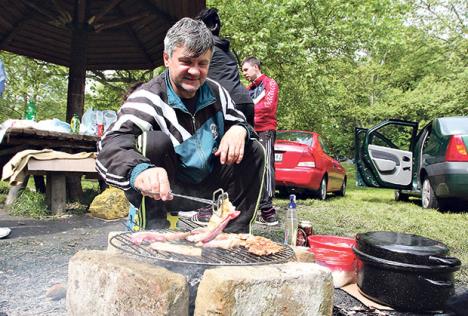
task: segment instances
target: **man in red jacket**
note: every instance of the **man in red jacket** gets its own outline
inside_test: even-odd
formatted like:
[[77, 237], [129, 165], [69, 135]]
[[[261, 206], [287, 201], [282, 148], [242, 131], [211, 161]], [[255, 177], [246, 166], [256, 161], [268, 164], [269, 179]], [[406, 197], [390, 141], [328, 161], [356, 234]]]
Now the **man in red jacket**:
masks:
[[247, 57], [242, 64], [242, 72], [244, 76], [250, 83], [247, 88], [254, 102], [254, 130], [258, 133], [260, 140], [266, 151], [267, 163], [267, 167], [265, 171], [262, 199], [260, 203], [261, 214], [257, 217], [257, 223], [268, 225], [270, 226], [278, 224], [276, 212], [273, 206], [272, 201], [275, 190], [274, 148], [277, 125], [277, 112], [279, 88], [274, 79], [268, 77], [261, 72], [261, 62], [255, 57]]

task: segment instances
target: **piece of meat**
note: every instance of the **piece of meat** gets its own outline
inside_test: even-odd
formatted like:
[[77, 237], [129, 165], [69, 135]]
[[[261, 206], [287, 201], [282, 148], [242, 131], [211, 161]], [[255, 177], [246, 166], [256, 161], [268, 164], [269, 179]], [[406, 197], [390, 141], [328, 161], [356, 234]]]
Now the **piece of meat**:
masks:
[[166, 239], [166, 241], [177, 241], [186, 239], [191, 233], [189, 232], [169, 232], [167, 233], [163, 233], [163, 234]]
[[248, 252], [252, 253], [259, 256], [263, 256], [277, 253], [283, 249], [283, 247], [267, 238], [259, 236], [250, 236], [246, 241], [245, 246]]
[[201, 248], [189, 245], [183, 245], [174, 243], [162, 242], [153, 242], [155, 243], [151, 243], [150, 248], [151, 248], [157, 251], [163, 251], [168, 252], [175, 253], [188, 256], [201, 256], [202, 254], [202, 250]]
[[144, 242], [167, 241], [167, 237], [162, 233], [155, 232], [149, 231], [142, 231], [140, 232], [132, 233], [130, 239], [132, 243], [136, 245], [140, 245]]
[[190, 236], [189, 234], [186, 238], [187, 242], [188, 241], [196, 243], [199, 242], [207, 237], [210, 232], [209, 231], [206, 227], [202, 227], [204, 228], [199, 228], [195, 229], [190, 232]]
[[[241, 241], [235, 234], [222, 234], [217, 237], [217, 238], [212, 240], [206, 243], [202, 243], [203, 248], [204, 247], [211, 248], [220, 248], [228, 250], [240, 247]], [[218, 238], [218, 237], [222, 236], [222, 238]]]
[[240, 215], [240, 211], [233, 211], [226, 216], [219, 225], [212, 230], [209, 231], [205, 238], [200, 241], [204, 243], [205, 243], [210, 241], [214, 239], [217, 235], [219, 235], [231, 220], [236, 218]]

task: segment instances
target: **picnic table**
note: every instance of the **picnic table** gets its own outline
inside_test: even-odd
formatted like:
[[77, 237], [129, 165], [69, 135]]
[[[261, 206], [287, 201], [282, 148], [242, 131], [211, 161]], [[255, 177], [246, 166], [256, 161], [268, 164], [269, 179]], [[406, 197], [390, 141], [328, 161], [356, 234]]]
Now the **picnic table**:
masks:
[[[81, 183], [81, 176], [85, 175], [90, 178], [97, 178], [98, 175], [94, 168], [95, 164], [94, 158], [82, 159], [75, 161], [64, 159], [57, 159], [42, 161], [31, 159], [28, 165], [28, 174], [34, 176], [37, 191], [46, 193], [46, 199], [50, 210], [54, 213], [58, 213], [63, 210], [67, 199], [67, 190], [70, 200], [79, 200], [82, 194]], [[7, 128], [0, 144], [0, 163], [1, 169], [17, 153], [24, 150], [34, 149], [38, 150], [47, 149], [64, 152], [72, 154], [86, 152], [96, 152], [98, 137], [94, 136], [65, 133], [41, 130], [30, 128]], [[12, 203], [21, 189], [27, 184], [25, 182], [21, 185], [11, 187], [6, 204]], [[46, 185], [43, 176], [47, 176], [47, 187]], [[105, 185], [101, 182], [101, 188]]]

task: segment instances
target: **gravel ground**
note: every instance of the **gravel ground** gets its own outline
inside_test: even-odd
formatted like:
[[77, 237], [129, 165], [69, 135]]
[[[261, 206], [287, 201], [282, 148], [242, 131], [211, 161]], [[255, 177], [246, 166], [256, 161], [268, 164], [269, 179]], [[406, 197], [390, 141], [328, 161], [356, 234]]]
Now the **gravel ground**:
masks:
[[[86, 216], [69, 216], [52, 220], [34, 220], [8, 216], [4, 211], [0, 209], [0, 227], [9, 227], [13, 230], [8, 238], [0, 239], [0, 316], [55, 315], [66, 315], [65, 299], [66, 291], [68, 260], [79, 250], [90, 249], [98, 250], [107, 248], [107, 232], [123, 230], [122, 221], [105, 221]], [[416, 315], [393, 312], [379, 312], [367, 308], [342, 290], [336, 290], [334, 298], [335, 305], [333, 315], [337, 316], [346, 315], [389, 315], [393, 316]], [[281, 241], [282, 230], [278, 227], [255, 226], [254, 234], [264, 235], [276, 241]], [[468, 289], [457, 286], [457, 293]]]

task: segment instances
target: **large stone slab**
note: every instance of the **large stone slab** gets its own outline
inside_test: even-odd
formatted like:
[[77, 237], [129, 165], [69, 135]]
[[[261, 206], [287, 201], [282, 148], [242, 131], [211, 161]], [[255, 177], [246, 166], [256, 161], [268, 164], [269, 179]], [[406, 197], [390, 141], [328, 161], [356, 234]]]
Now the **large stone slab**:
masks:
[[189, 293], [188, 285], [184, 276], [150, 264], [135, 260], [129, 257], [104, 251], [80, 251], [71, 258], [69, 264], [67, 298], [67, 315], [104, 315], [188, 315]]
[[199, 285], [195, 308], [195, 315], [247, 315], [251, 316], [258, 315], [306, 315], [310, 316], [321, 315], [332, 315], [333, 303], [333, 285], [331, 273], [327, 269], [312, 263], [291, 262], [284, 264], [243, 267], [223, 267], [212, 269], [206, 271]]

